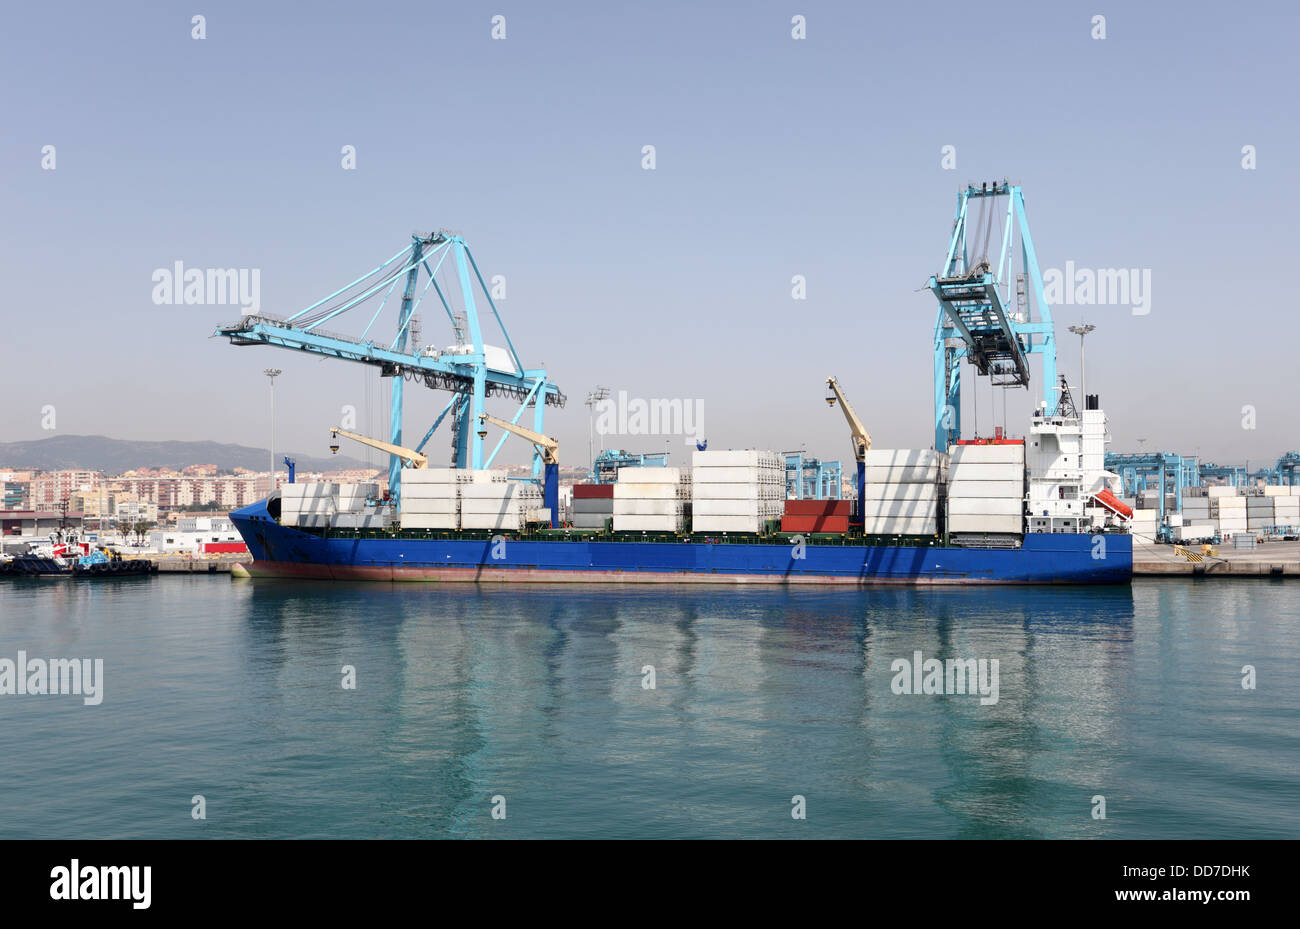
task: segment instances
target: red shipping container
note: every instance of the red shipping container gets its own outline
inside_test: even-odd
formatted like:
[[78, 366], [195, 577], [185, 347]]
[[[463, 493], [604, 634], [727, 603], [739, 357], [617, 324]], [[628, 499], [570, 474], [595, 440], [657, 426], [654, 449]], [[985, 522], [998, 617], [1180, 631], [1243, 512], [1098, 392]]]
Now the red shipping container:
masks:
[[851, 501], [845, 500], [786, 500], [784, 512], [785, 516], [806, 516], [849, 517], [851, 510]]
[[781, 530], [787, 532], [847, 533], [849, 528], [848, 523], [848, 516], [787, 516], [782, 519]]
[[614, 484], [577, 484], [573, 486], [574, 499], [612, 499], [614, 495]]
[[247, 546], [241, 542], [209, 542], [202, 544], [202, 553], [207, 554], [234, 553], [247, 553]]

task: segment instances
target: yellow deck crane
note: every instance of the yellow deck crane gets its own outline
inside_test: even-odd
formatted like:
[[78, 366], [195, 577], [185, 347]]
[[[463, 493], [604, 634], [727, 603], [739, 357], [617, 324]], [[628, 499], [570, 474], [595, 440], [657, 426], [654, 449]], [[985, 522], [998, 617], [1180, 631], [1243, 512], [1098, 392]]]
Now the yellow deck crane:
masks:
[[486, 436], [485, 424], [490, 423], [534, 444], [542, 459], [544, 470], [543, 475], [543, 506], [549, 509], [552, 528], [558, 527], [558, 441], [554, 438], [534, 431], [502, 419], [484, 413], [479, 415], [479, 437]]
[[871, 438], [864, 425], [845, 396], [836, 377], [830, 376], [826, 382], [830, 392], [826, 398], [828, 405], [833, 407], [838, 401], [850, 428], [851, 438], [856, 464], [856, 485], [858, 504], [857, 519], [865, 524], [865, 466], [866, 454], [871, 446]]
[[331, 453], [338, 453], [339, 447], [336, 438], [340, 435], [399, 458], [403, 467], [419, 469], [426, 468], [428, 461], [427, 456], [419, 452], [396, 445], [344, 430], [339, 427], [330, 427], [332, 438], [336, 440], [330, 445]]

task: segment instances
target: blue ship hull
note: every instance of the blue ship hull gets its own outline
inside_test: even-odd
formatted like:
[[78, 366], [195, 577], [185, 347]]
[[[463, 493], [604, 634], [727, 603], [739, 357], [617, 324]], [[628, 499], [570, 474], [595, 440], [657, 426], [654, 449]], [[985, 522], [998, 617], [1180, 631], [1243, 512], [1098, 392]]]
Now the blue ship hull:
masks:
[[263, 501], [230, 513], [254, 560], [242, 567], [249, 576], [347, 580], [565, 583], [569, 582], [902, 585], [1035, 584], [1129, 584], [1132, 576], [1132, 543], [1130, 535], [1028, 534], [1019, 549], [922, 546], [808, 544], [799, 550], [787, 542], [717, 543], [689, 541], [622, 541], [507, 538], [503, 545], [484, 538], [368, 537], [335, 529], [327, 535], [278, 525]]

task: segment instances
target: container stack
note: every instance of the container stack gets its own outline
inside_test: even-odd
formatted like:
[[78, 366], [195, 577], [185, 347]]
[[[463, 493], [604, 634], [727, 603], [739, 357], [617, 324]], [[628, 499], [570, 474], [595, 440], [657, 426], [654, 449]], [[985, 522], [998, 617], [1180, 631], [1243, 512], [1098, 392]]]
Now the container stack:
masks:
[[383, 528], [387, 525], [387, 516], [367, 507], [367, 502], [379, 497], [379, 485], [375, 483], [342, 483], [337, 486], [336, 511], [330, 522], [331, 528], [358, 529]]
[[689, 475], [684, 476], [680, 468], [651, 466], [618, 468], [617, 482], [613, 485], [612, 511], [614, 532], [681, 532], [684, 528], [686, 509], [690, 494]]
[[1139, 508], [1134, 510], [1130, 525], [1130, 533], [1140, 540], [1150, 542], [1156, 539], [1160, 523], [1160, 512], [1153, 508]]
[[848, 533], [851, 510], [851, 500], [813, 499], [809, 500], [785, 500], [781, 528], [783, 532]]
[[614, 516], [614, 484], [578, 484], [573, 486], [573, 526], [578, 529], [603, 530], [607, 527], [607, 521]]
[[324, 528], [329, 526], [331, 519], [337, 511], [339, 485], [335, 483], [303, 483], [298, 482], [281, 485], [281, 514], [280, 521], [282, 525], [303, 528]]
[[467, 479], [462, 479], [458, 486], [460, 502], [460, 528], [466, 530], [520, 530], [527, 520], [529, 511], [540, 509], [542, 502], [542, 491], [533, 484], [509, 481], [505, 470], [464, 470]]
[[1289, 527], [1293, 532], [1300, 528], [1300, 486], [1277, 486], [1264, 488], [1266, 492], [1273, 491], [1274, 514], [1275, 524], [1280, 527]]
[[782, 457], [771, 451], [752, 450], [695, 451], [692, 460], [692, 530], [696, 533], [738, 533], [755, 534], [764, 531], [768, 521], [782, 519], [785, 500], [785, 465]]
[[1023, 442], [982, 444], [959, 444], [952, 447], [947, 510], [948, 533], [1019, 534], [1024, 531], [1025, 487], [1025, 448]]
[[1192, 524], [1214, 523], [1211, 511], [1211, 499], [1206, 495], [1189, 495], [1189, 491], [1204, 490], [1206, 488], [1185, 488], [1182, 506], [1182, 514], [1186, 522]]
[[942, 453], [923, 449], [871, 449], [866, 453], [864, 517], [864, 532], [868, 534], [903, 535], [937, 535], [940, 488], [947, 479], [948, 457]]
[[1257, 535], [1275, 526], [1274, 497], [1262, 496], [1246, 496], [1247, 510], [1247, 529], [1252, 535]]
[[407, 469], [402, 472], [399, 511], [401, 527], [405, 529], [459, 529], [459, 510], [458, 487], [465, 473], [461, 469], [449, 468], [423, 468], [419, 469]]
[[1211, 503], [1211, 515], [1217, 523], [1220, 535], [1225, 538], [1236, 534], [1249, 532], [1247, 499], [1239, 494], [1236, 487], [1211, 487], [1208, 492]]

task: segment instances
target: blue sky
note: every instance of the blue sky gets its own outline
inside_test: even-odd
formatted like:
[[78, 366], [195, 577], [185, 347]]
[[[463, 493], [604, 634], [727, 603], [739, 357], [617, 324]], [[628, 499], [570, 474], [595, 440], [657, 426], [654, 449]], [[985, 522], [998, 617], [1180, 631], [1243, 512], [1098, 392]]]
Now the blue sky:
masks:
[[[361, 367], [208, 338], [215, 324], [240, 316], [233, 306], [155, 306], [151, 273], [168, 266], [260, 268], [263, 308], [284, 316], [316, 301], [400, 249], [413, 231], [447, 227], [466, 235], [485, 274], [507, 277], [502, 312], [525, 363], [546, 365], [571, 402], [547, 421], [568, 464], [586, 458], [586, 392], [599, 383], [636, 397], [702, 399], [711, 445], [800, 448], [827, 458], [850, 458], [843, 421], [823, 403], [825, 375], [838, 375], [881, 447], [930, 445], [934, 300], [919, 289], [943, 259], [957, 190], [968, 181], [1007, 177], [1022, 184], [1042, 266], [1151, 269], [1151, 314], [1110, 306], [1056, 308], [1061, 370], [1077, 379], [1079, 349], [1064, 327], [1088, 317], [1088, 390], [1101, 393], [1117, 451], [1161, 447], [1222, 461], [1263, 461], [1300, 444], [1293, 384], [1300, 355], [1283, 275], [1290, 267], [1300, 201], [1293, 40], [1300, 17], [1288, 4], [1038, 4], [673, 3], [261, 4], [254, 3], [28, 5], [10, 12], [0, 57], [4, 307], [2, 440], [42, 438], [42, 407], [55, 406], [58, 432], [268, 444], [266, 366], [280, 367], [278, 446], [320, 454], [343, 404], [353, 404], [375, 434], [385, 433], [386, 387]], [[421, 435], [446, 397], [408, 390], [407, 434]], [[1033, 398], [1023, 390], [1008, 396], [1008, 428], [1021, 433]], [[986, 428], [1003, 404], [967, 375]], [[616, 444], [658, 451], [663, 438], [616, 440]], [[807, 277], [808, 300], [790, 299], [794, 274]], [[807, 17], [807, 40], [791, 39], [792, 15]], [[356, 146], [357, 170], [341, 169], [341, 146]], [[506, 16], [507, 40], [491, 39], [492, 15]], [[206, 16], [206, 40], [191, 39], [193, 14]], [[1242, 170], [1242, 146], [1256, 146], [1257, 169]], [[640, 168], [645, 144], [656, 146], [657, 169]], [[41, 170], [44, 145], [56, 146], [56, 170]], [[956, 170], [941, 167], [942, 146], [956, 146]], [[1106, 39], [1091, 38], [1096, 13], [1106, 16]], [[1245, 406], [1254, 408], [1256, 429], [1241, 428]]]

